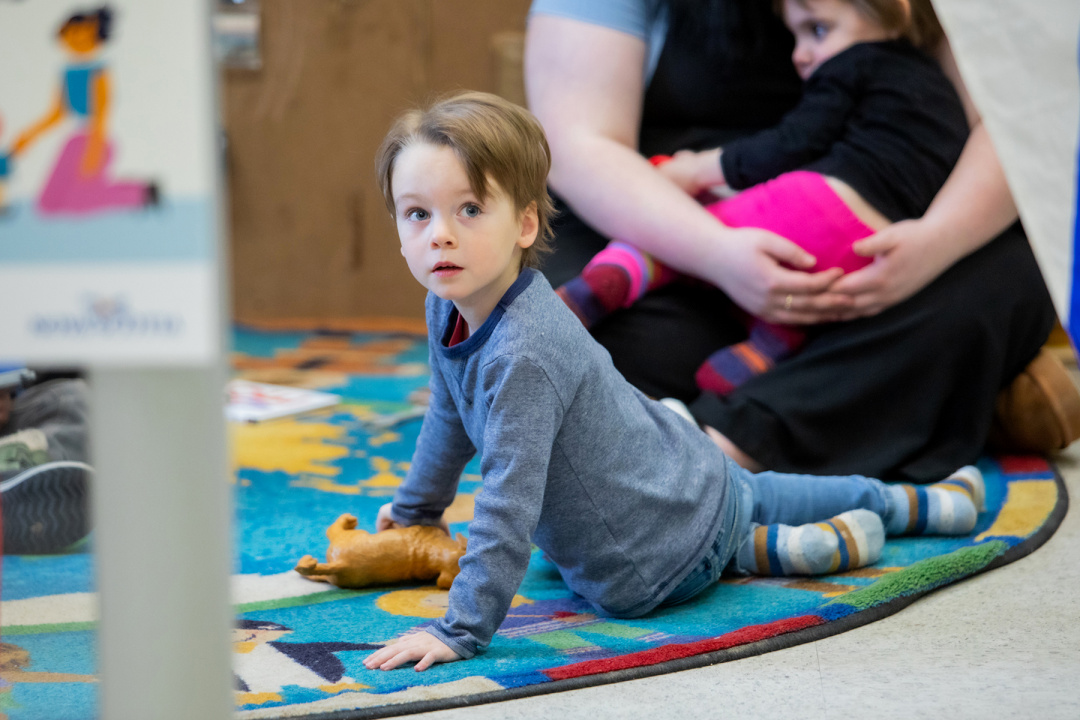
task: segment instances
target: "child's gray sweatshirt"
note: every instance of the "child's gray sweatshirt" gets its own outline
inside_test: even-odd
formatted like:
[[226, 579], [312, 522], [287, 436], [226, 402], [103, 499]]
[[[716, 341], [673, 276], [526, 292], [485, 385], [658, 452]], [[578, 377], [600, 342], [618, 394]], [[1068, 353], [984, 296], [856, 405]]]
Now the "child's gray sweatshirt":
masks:
[[429, 293], [426, 304], [431, 370], [431, 397], [409, 473], [393, 500], [392, 518], [402, 524], [434, 524], [454, 498], [463, 467], [479, 451], [481, 458], [482, 490], [478, 493], [461, 570], [450, 591], [448, 613], [428, 630], [466, 659], [490, 643], [524, 577], [534, 542], [558, 568], [567, 585], [606, 615], [633, 617], [649, 612], [695, 567], [723, 528], [732, 528], [735, 503], [724, 455], [697, 427], [631, 386], [615, 369], [607, 352], [595, 342], [539, 272], [526, 268], [482, 326], [461, 344], [446, 347], [458, 315], [454, 305]]

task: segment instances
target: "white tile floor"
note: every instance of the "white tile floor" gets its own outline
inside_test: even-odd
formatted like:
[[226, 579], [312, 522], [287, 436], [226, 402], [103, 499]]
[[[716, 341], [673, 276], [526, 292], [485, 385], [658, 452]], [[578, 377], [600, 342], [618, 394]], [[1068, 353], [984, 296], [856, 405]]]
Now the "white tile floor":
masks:
[[1080, 441], [1058, 458], [1074, 506], [1055, 535], [1033, 554], [1007, 566], [938, 591], [890, 617], [846, 633], [788, 649], [710, 667], [639, 680], [474, 707], [411, 716], [433, 720], [557, 720], [740, 718], [873, 718], [877, 720], [904, 718], [1080, 720]]

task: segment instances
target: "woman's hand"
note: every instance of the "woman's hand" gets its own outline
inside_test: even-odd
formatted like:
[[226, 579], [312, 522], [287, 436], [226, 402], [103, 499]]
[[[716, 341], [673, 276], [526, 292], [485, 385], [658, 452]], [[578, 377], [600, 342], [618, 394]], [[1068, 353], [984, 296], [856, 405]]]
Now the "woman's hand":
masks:
[[707, 263], [715, 271], [704, 274], [706, 279], [723, 289], [734, 302], [755, 316], [770, 322], [789, 324], [811, 324], [836, 320], [853, 309], [852, 296], [835, 292], [833, 286], [843, 273], [838, 267], [812, 274], [800, 269], [812, 267], [816, 261], [814, 257], [791, 241], [767, 231], [754, 228], [732, 228], [727, 230], [725, 241], [717, 244], [717, 255]]
[[931, 228], [919, 220], [906, 220], [890, 225], [871, 236], [855, 243], [853, 248], [857, 255], [874, 258], [872, 263], [839, 279], [832, 288], [834, 292], [846, 295], [851, 299], [851, 306], [840, 313], [839, 319], [846, 320], [874, 315], [909, 298], [927, 286], [955, 261], [944, 240], [934, 241]]
[[416, 662], [414, 670], [418, 672], [423, 671], [435, 663], [450, 662], [462, 659], [454, 650], [428, 632], [419, 632], [405, 636], [399, 640], [382, 648], [366, 658], [363, 663], [369, 669], [391, 670], [408, 662]]

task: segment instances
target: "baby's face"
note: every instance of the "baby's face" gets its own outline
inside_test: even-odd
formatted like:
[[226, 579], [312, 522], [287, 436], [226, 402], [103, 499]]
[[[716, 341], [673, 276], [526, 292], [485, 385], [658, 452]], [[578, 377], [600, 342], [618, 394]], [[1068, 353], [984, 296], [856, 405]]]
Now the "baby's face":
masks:
[[792, 58], [796, 70], [803, 80], [807, 80], [820, 65], [837, 54], [858, 43], [891, 39], [896, 36], [862, 14], [851, 4], [842, 0], [784, 0], [784, 16], [785, 22], [794, 35], [796, 43]]

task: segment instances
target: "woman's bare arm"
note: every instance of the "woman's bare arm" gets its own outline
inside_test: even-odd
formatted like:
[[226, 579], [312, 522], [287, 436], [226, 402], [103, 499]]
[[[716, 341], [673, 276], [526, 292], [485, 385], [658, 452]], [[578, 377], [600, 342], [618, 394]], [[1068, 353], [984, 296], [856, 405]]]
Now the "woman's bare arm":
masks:
[[967, 113], [972, 132], [953, 171], [921, 219], [899, 222], [854, 245], [858, 254], [875, 257], [874, 263], [837, 281], [832, 290], [852, 295], [854, 309], [840, 315], [844, 319], [873, 315], [917, 293], [960, 259], [984, 246], [1015, 221], [1018, 214], [994, 147], [961, 78], [946, 40], [937, 54], [944, 70], [956, 87]]

